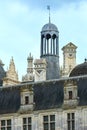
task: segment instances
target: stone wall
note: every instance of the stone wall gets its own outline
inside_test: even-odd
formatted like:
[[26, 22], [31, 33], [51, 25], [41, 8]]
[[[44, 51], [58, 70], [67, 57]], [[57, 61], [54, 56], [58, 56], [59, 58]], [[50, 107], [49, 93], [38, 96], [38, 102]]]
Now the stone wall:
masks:
[[22, 122], [22, 118], [32, 117], [32, 130], [43, 130], [43, 116], [48, 115], [55, 115], [55, 130], [67, 130], [67, 113], [75, 113], [75, 130], [87, 130], [87, 107], [77, 107], [77, 109], [70, 109], [66, 110], [60, 109], [56, 109], [44, 111], [45, 110], [41, 111], [36, 111], [28, 113], [20, 114], [19, 113], [13, 114], [2, 115], [0, 116], [0, 120], [4, 120], [11, 119], [12, 121], [12, 130], [22, 130], [22, 126], [23, 126]]

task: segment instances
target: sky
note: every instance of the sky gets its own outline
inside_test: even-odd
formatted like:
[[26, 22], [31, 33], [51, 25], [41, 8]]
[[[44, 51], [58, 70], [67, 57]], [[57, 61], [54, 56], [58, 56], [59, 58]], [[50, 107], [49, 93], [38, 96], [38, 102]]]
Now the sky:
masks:
[[59, 31], [59, 43], [60, 65], [62, 65], [62, 57], [63, 57], [61, 48], [70, 42], [74, 43], [78, 48], [77, 47], [76, 60], [77, 64], [83, 63], [85, 58], [87, 58], [87, 0], [35, 0], [37, 1], [29, 0], [0, 0], [0, 58], [5, 65], [4, 64], [4, 68], [6, 71], [9, 66], [10, 60], [12, 56], [14, 59], [15, 64], [17, 72], [18, 72], [19, 78], [21, 81], [22, 76], [26, 74], [27, 66], [27, 56], [28, 58], [30, 52], [34, 59], [36, 59], [40, 57], [40, 33], [43, 26], [44, 25], [49, 22], [48, 21], [49, 13], [47, 9], [47, 5], [50, 5], [51, 18], [51, 22], [57, 26]]

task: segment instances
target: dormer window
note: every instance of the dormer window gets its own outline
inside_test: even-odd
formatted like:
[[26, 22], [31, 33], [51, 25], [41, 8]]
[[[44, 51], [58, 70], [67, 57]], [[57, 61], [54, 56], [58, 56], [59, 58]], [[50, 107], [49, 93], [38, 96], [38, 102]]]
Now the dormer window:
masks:
[[69, 91], [69, 99], [72, 99], [73, 96], [72, 91]]
[[76, 81], [72, 80], [67, 80], [66, 82], [65, 80], [64, 89], [64, 104], [63, 105], [64, 109], [72, 108], [77, 106], [78, 105], [77, 92], [77, 85]]
[[[19, 113], [22, 113], [33, 110], [34, 107], [33, 96], [35, 95], [33, 94], [33, 88], [31, 84], [30, 85], [27, 85], [27, 86], [25, 85], [25, 86], [23, 86], [23, 88], [20, 89], [21, 103], [20, 105]], [[25, 87], [25, 88], [24, 88]]]
[[25, 96], [25, 103], [26, 105], [29, 104], [29, 96]]

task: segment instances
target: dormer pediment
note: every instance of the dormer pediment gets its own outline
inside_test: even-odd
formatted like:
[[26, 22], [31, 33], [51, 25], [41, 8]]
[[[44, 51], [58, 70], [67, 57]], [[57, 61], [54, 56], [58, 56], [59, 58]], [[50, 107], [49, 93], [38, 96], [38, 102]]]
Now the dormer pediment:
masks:
[[19, 112], [22, 113], [26, 113], [28, 111], [32, 111], [34, 106], [33, 95], [34, 97], [32, 85], [31, 85], [27, 87], [22, 87], [20, 90], [20, 94], [21, 104]]
[[75, 45], [71, 42], [70, 42], [61, 49], [64, 50], [70, 48], [77, 49], [77, 46]]

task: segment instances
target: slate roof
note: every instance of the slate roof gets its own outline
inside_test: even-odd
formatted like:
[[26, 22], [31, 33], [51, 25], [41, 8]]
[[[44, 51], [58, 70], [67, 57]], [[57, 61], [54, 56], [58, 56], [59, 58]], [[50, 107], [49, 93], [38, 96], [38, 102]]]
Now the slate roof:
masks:
[[82, 78], [81, 80], [80, 78], [78, 82], [77, 80], [78, 90], [79, 104], [77, 105], [81, 106], [83, 106], [87, 105], [87, 78]]
[[[19, 110], [20, 106], [20, 88], [30, 87], [28, 86], [31, 85], [32, 85], [34, 92], [34, 100], [35, 104], [34, 111], [40, 110], [44, 110], [56, 108], [61, 108], [63, 104], [64, 95], [63, 90], [63, 85], [65, 80], [69, 80], [67, 79], [63, 79], [61, 80], [57, 80], [49, 81], [34, 83], [26, 83], [15, 86], [13, 86], [5, 88], [4, 87], [0, 88], [0, 114], [12, 113], [16, 113]], [[86, 77], [72, 78], [71, 79], [76, 81], [78, 86], [78, 90], [79, 104], [77, 105], [82, 106], [83, 106], [87, 105], [87, 75]]]
[[1, 89], [0, 92], [0, 114], [10, 113], [14, 113], [17, 112], [18, 108], [19, 110], [20, 104], [20, 93], [18, 89], [17, 90], [15, 89], [16, 90], [9, 88], [7, 89]]
[[63, 81], [58, 82], [52, 81], [54, 82], [46, 82], [39, 84], [35, 84], [34, 87], [34, 91], [35, 95], [34, 99], [36, 106], [35, 105], [35, 110], [41, 110], [55, 108], [61, 107], [61, 106], [63, 102], [63, 97], [64, 99], [63, 94], [64, 96], [63, 91]]
[[87, 62], [86, 61], [83, 63], [78, 65], [71, 71], [70, 76], [71, 77], [83, 75], [87, 75]]

